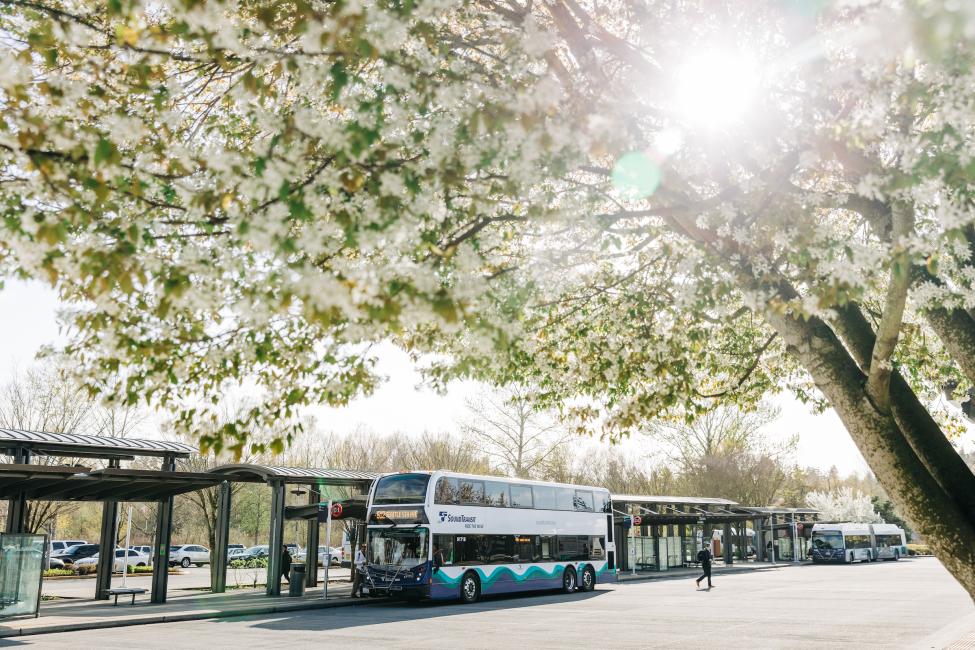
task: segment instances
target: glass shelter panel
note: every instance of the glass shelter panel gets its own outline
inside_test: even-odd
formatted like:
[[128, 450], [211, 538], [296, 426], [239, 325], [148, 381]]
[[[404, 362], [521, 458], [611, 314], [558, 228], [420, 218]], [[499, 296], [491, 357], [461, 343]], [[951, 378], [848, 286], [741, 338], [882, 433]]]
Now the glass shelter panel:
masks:
[[30, 614], [36, 614], [39, 606], [41, 589], [41, 581], [47, 544], [47, 537], [43, 535], [21, 534], [2, 534], [0, 538], [0, 617]]

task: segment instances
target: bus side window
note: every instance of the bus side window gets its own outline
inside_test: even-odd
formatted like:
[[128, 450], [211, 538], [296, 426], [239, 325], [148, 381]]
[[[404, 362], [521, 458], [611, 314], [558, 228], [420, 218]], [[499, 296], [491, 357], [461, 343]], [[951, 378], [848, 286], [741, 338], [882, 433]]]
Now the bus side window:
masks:
[[533, 508], [532, 494], [532, 490], [531, 486], [521, 485], [510, 485], [511, 506], [518, 508]]
[[537, 561], [552, 561], [556, 558], [554, 556], [555, 538], [552, 536], [539, 536], [537, 539], [537, 552], [539, 557]]
[[605, 559], [605, 538], [601, 536], [594, 536], [590, 538], [590, 546], [589, 559], [596, 560], [600, 560]]
[[556, 505], [555, 488], [548, 486], [533, 486], [531, 488], [534, 498], [534, 508], [541, 509], [556, 510]]
[[444, 477], [439, 479], [436, 487], [435, 500], [436, 504], [458, 504], [458, 484], [457, 479]]
[[575, 491], [571, 488], [556, 488], [557, 507], [558, 510], [569, 511], [575, 510], [574, 500], [575, 498]]
[[441, 549], [444, 565], [450, 565], [454, 563], [455, 549], [455, 540], [453, 535], [447, 535], [439, 534], [434, 536], [433, 543]]
[[459, 487], [459, 499], [462, 504], [483, 505], [485, 500], [484, 481], [480, 481], [465, 479], [460, 479], [458, 483]]

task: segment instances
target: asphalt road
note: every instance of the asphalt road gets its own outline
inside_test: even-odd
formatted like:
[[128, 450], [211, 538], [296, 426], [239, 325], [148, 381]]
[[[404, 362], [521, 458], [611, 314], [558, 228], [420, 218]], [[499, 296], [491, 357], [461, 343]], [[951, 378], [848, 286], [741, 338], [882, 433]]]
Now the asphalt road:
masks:
[[936, 560], [927, 558], [893, 563], [797, 567], [722, 576], [711, 591], [696, 590], [691, 579], [648, 581], [601, 587], [594, 593], [526, 595], [489, 599], [475, 605], [391, 603], [240, 618], [23, 637], [0, 645], [51, 648], [209, 648], [259, 648], [306, 647], [433, 648], [564, 647], [597, 648], [887, 648], [942, 647], [975, 626], [973, 602]]

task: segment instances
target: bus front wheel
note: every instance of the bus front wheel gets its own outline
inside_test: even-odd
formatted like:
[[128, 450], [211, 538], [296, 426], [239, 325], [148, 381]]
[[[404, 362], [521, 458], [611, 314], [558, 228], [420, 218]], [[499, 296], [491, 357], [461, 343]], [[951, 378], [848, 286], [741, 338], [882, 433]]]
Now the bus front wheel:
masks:
[[461, 582], [461, 587], [460, 592], [461, 600], [465, 603], [475, 603], [479, 599], [480, 593], [480, 585], [478, 580], [474, 573], [468, 571], [464, 576]]
[[586, 566], [583, 571], [580, 584], [580, 590], [584, 592], [589, 592], [594, 590], [596, 581], [595, 573], [592, 566]]
[[562, 589], [563, 593], [572, 593], [576, 590], [577, 584], [577, 576], [574, 568], [569, 567], [563, 572]]

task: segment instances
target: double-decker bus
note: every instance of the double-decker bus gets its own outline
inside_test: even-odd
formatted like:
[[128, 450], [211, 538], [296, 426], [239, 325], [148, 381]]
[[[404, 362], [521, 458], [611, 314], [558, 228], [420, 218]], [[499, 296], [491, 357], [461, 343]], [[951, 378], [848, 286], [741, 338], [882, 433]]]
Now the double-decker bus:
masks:
[[891, 524], [843, 523], [818, 523], [813, 526], [811, 555], [814, 563], [851, 563], [855, 561], [875, 561], [879, 559], [896, 560], [908, 553], [903, 529]]
[[367, 586], [370, 594], [474, 602], [483, 595], [560, 588], [566, 592], [593, 590], [596, 584], [617, 581], [610, 492], [603, 488], [434, 471], [387, 474], [375, 481], [370, 493], [367, 518]]

